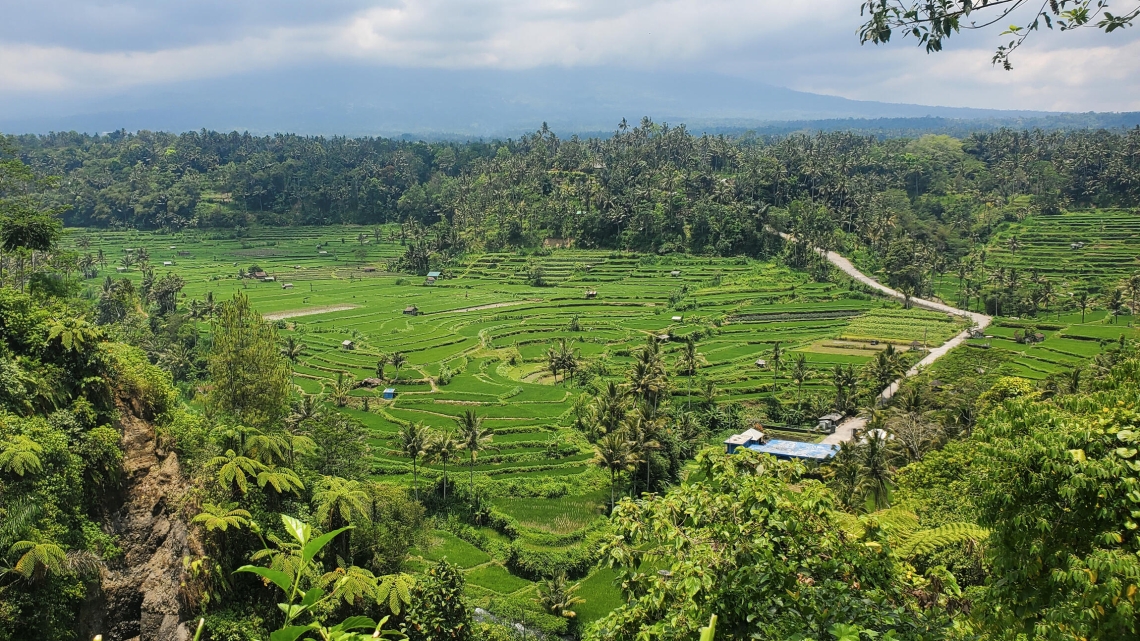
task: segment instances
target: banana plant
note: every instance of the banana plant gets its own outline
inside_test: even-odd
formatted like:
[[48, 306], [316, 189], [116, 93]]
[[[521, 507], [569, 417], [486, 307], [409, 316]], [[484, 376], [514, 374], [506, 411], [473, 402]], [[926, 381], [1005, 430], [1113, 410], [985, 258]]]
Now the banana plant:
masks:
[[[378, 622], [363, 616], [352, 616], [330, 627], [316, 617], [317, 608], [326, 601], [335, 598], [340, 586], [335, 584], [329, 592], [313, 585], [305, 589], [302, 584], [316, 566], [315, 558], [336, 536], [352, 527], [343, 527], [315, 537], [310, 526], [293, 517], [282, 515], [282, 520], [288, 533], [293, 537], [299, 547], [300, 559], [292, 573], [265, 567], [249, 565], [242, 566], [236, 572], [252, 573], [277, 586], [285, 595], [285, 602], [277, 604], [285, 616], [283, 626], [270, 634], [270, 641], [294, 641], [306, 635], [325, 641], [363, 641], [383, 637], [401, 637], [400, 632], [382, 629], [389, 617], [385, 617]], [[298, 623], [307, 618], [313, 619], [307, 623]]]

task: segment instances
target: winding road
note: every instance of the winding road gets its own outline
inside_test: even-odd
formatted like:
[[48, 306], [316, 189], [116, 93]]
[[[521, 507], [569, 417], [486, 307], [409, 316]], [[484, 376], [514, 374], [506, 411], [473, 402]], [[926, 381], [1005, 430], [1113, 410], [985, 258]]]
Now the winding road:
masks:
[[[926, 356], [907, 371], [903, 378], [914, 375], [940, 358], [954, 348], [962, 344], [969, 336], [971, 329], [982, 330], [990, 324], [992, 318], [986, 315], [956, 308], [937, 302], [919, 298], [911, 297], [908, 304], [916, 307], [966, 317], [972, 321], [972, 326], [940, 346], [930, 350]], [[858, 270], [849, 260], [841, 255], [816, 248], [816, 252], [850, 277], [885, 295], [904, 302], [906, 298], [901, 292], [882, 284]], [[865, 425], [866, 419], [862, 417], [851, 417], [840, 423], [835, 432], [820, 442], [827, 444], [837, 444], [854, 439], [854, 433]], [[898, 390], [903, 379], [899, 378], [890, 384], [880, 395], [883, 402], [889, 400]], [[791, 235], [781, 232], [776, 232], [786, 240], [794, 240]]]

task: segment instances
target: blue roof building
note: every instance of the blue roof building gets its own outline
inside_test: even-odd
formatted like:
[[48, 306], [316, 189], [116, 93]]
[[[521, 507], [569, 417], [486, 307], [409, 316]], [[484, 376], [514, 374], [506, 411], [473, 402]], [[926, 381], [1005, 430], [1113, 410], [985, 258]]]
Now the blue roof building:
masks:
[[382, 397], [383, 399], [390, 400], [394, 399], [396, 395], [396, 390], [390, 387], [383, 390]]
[[427, 273], [427, 277], [432, 278], [439, 278], [441, 274], [441, 272], [437, 271], [431, 271]]
[[833, 457], [839, 449], [837, 445], [771, 439], [765, 443], [748, 445], [747, 448], [756, 452], [769, 454], [783, 460], [796, 459], [815, 461], [824, 461]]

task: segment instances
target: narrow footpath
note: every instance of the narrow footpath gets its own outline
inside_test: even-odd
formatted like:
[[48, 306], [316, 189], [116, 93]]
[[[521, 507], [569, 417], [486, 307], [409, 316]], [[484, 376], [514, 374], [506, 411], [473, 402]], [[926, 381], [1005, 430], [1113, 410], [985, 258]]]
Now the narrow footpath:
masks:
[[[928, 354], [905, 373], [904, 378], [912, 376], [933, 363], [954, 348], [962, 344], [969, 336], [971, 329], [983, 330], [990, 324], [992, 317], [986, 315], [956, 308], [942, 303], [911, 297], [908, 304], [916, 307], [966, 317], [972, 321], [972, 326], [940, 346], [930, 350]], [[833, 252], [829, 252], [816, 248], [816, 252], [850, 277], [885, 295], [904, 302], [906, 298], [901, 292], [882, 284], [858, 270], [846, 257]], [[836, 444], [853, 439], [854, 433], [865, 425], [866, 419], [862, 417], [851, 417], [840, 423], [835, 432], [824, 439], [823, 444]], [[886, 402], [898, 391], [902, 378], [891, 383], [881, 394], [881, 401]], [[793, 236], [779, 231], [780, 236], [786, 240], [792, 240]]]

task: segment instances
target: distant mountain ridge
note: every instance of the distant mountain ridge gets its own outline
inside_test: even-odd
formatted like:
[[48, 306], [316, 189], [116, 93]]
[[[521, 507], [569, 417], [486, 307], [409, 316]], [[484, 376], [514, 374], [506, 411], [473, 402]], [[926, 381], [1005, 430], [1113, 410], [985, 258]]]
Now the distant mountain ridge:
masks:
[[644, 116], [700, 130], [788, 129], [778, 123], [805, 123], [854, 119], [941, 119], [945, 121], [1031, 121], [1055, 117], [1050, 112], [957, 108], [853, 100], [777, 87], [752, 80], [712, 74], [550, 68], [521, 71], [405, 69], [361, 67], [311, 68], [180, 83], [160, 88], [135, 88], [90, 101], [57, 97], [32, 100], [0, 96], [0, 130], [8, 134], [74, 130], [92, 133], [122, 129], [179, 131], [203, 129], [333, 135], [410, 135], [429, 138], [513, 136], [539, 128], [544, 121], [559, 134], [612, 132], [622, 117], [634, 123]]

